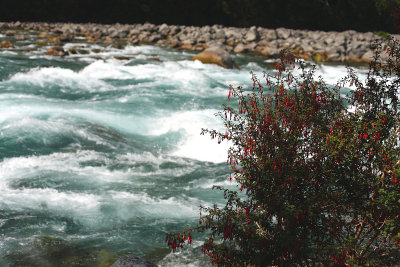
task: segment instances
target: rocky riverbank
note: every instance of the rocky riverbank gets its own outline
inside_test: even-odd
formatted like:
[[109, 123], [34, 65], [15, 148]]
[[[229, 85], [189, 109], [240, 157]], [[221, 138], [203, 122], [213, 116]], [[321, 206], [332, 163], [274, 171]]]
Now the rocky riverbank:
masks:
[[[150, 23], [129, 25], [114, 24], [110, 25], [92, 24], [41, 23], [37, 22], [31, 23], [11, 22], [13, 23], [0, 23], [0, 50], [18, 50], [19, 43], [29, 40], [39, 45], [51, 47], [45, 53], [49, 55], [60, 56], [79, 53], [79, 50], [74, 48], [65, 49], [62, 45], [78, 40], [121, 48], [130, 44], [154, 44], [179, 49], [202, 51], [210, 47], [219, 46], [231, 53], [257, 53], [269, 58], [277, 58], [280, 50], [284, 48], [291, 48], [298, 57], [307, 60], [330, 62], [370, 62], [373, 55], [372, 41], [381, 38], [371, 32], [363, 33], [354, 31], [334, 32], [295, 30], [282, 28], [274, 29], [268, 29], [260, 27], [243, 28], [225, 27], [218, 25], [200, 27], [176, 25], [155, 25]], [[396, 38], [400, 39], [397, 34]]]

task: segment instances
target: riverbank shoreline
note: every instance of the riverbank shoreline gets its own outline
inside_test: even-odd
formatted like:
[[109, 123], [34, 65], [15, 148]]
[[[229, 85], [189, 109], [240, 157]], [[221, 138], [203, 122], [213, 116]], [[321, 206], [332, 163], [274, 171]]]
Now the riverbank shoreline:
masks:
[[[343, 62], [369, 63], [374, 55], [374, 41], [382, 38], [371, 32], [362, 33], [351, 30], [342, 32], [332, 32], [297, 30], [283, 28], [269, 29], [254, 26], [249, 28], [223, 27], [222, 25], [205, 26], [201, 27], [178, 25], [156, 25], [148, 23], [142, 24], [100, 24], [90, 23], [86, 24], [64, 23], [29, 22], [0, 22], [0, 50], [13, 50], [18, 46], [18, 42], [26, 40], [28, 35], [33, 36], [36, 43], [43, 46], [52, 46], [45, 54], [57, 56], [64, 56], [69, 54], [80, 53], [72, 49], [65, 50], [62, 45], [77, 40], [95, 44], [110, 45], [117, 48], [122, 48], [127, 45], [152, 44], [175, 49], [181, 49], [200, 52], [210, 47], [217, 46], [222, 47], [230, 53], [240, 54], [245, 53], [259, 54], [268, 58], [279, 58], [279, 51], [284, 48], [290, 48], [297, 57], [308, 61], [323, 62]], [[400, 35], [394, 35], [395, 38], [400, 39]]]

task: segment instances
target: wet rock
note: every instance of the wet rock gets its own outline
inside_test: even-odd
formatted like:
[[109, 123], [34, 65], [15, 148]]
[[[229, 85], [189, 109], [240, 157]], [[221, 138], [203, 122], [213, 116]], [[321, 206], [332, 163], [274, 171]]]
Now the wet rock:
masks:
[[3, 48], [10, 48], [14, 47], [13, 44], [8, 41], [4, 40], [0, 43], [0, 47]]
[[69, 54], [78, 54], [78, 53], [75, 47], [72, 47], [68, 49]]
[[46, 42], [42, 41], [38, 41], [36, 44], [40, 46], [47, 46], [48, 44]]
[[62, 42], [71, 42], [73, 41], [73, 37], [69, 34], [64, 34], [60, 35], [58, 39]]
[[132, 255], [128, 255], [126, 256], [120, 257], [114, 264], [109, 267], [157, 267], [157, 265], [148, 261], [143, 260], [138, 257]]
[[14, 39], [18, 41], [25, 40], [25, 35], [23, 34], [18, 34], [14, 36]]
[[231, 57], [228, 52], [221, 47], [220, 47], [214, 46], [216, 47], [211, 47], [198, 54], [191, 59], [192, 60], [198, 60], [202, 62], [203, 63], [212, 64], [216, 64], [225, 68], [230, 69], [234, 69], [232, 68], [238, 69], [238, 67]]
[[103, 43], [106, 44], [112, 44], [113, 43], [113, 39], [111, 37], [107, 36], [103, 39]]
[[49, 48], [45, 53], [46, 55], [57, 56], [64, 56], [68, 54], [61, 46], [56, 46]]

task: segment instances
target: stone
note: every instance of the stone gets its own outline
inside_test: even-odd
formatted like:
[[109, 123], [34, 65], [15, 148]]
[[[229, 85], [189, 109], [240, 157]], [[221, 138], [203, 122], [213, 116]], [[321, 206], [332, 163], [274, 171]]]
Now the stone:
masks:
[[375, 55], [376, 54], [372, 51], [370, 50], [366, 52], [360, 57], [362, 58], [360, 58], [362, 62], [370, 63], [373, 59], [373, 58]]
[[70, 42], [74, 39], [73, 38], [70, 34], [64, 34], [60, 35], [58, 39], [62, 42]]
[[42, 32], [40, 33], [39, 33], [37, 37], [40, 39], [47, 39], [52, 37], [46, 32]]
[[242, 35], [240, 31], [239, 31], [235, 28], [230, 28], [225, 30], [225, 34], [227, 38], [232, 38], [234, 40], [240, 41], [242, 39]]
[[17, 22], [14, 22], [12, 26], [16, 28], [22, 27], [21, 26], [21, 22], [19, 21], [15, 21]]
[[202, 63], [211, 64], [216, 64], [225, 68], [230, 69], [239, 69], [239, 68], [233, 60], [229, 53], [224, 49], [222, 47], [218, 47], [214, 46], [209, 48], [198, 54], [194, 56], [191, 60], [198, 60], [202, 62]]
[[236, 53], [247, 53], [249, 52], [249, 48], [245, 46], [241, 43], [239, 43], [234, 49], [233, 51]]
[[0, 43], [0, 47], [3, 48], [12, 48], [13, 46], [13, 44], [8, 41], [4, 40]]
[[276, 28], [276, 33], [278, 38], [281, 39], [286, 39], [290, 37], [291, 35], [291, 31], [289, 29], [283, 28], [278, 28], [277, 30]]
[[270, 58], [274, 58], [276, 59], [280, 57], [280, 50], [276, 48], [270, 47], [266, 47], [264, 48], [260, 51], [260, 55], [261, 54], [266, 57]]
[[47, 55], [56, 56], [64, 56], [68, 54], [61, 46], [55, 46], [53, 47], [52, 47], [47, 50], [45, 54]]
[[245, 40], [248, 42], [250, 42], [257, 41], [259, 38], [259, 34], [255, 26], [252, 26], [247, 32], [245, 36]]
[[14, 36], [16, 32], [13, 30], [7, 30], [4, 32], [6, 36]]
[[160, 25], [158, 29], [159, 32], [164, 34], [168, 34], [169, 30], [169, 29], [168, 25], [164, 23], [165, 24]]
[[23, 34], [18, 34], [14, 36], [14, 39], [18, 41], [25, 40], [25, 35]]
[[225, 37], [225, 31], [222, 29], [217, 29], [215, 33], [215, 38], [218, 39], [223, 39], [224, 41]]
[[262, 39], [264, 39], [268, 41], [276, 40], [277, 38], [277, 36], [275, 30], [266, 30], [262, 36]]
[[157, 265], [148, 261], [143, 260], [138, 257], [131, 255], [121, 256], [113, 265], [109, 266], [112, 267], [157, 267]]

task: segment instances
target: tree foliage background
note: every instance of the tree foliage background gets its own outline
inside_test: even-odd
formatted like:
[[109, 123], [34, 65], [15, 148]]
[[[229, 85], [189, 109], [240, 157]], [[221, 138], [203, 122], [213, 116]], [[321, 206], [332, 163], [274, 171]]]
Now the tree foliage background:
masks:
[[296, 29], [323, 30], [332, 30], [341, 31], [351, 29], [361, 31], [385, 31], [397, 34], [398, 30], [397, 20], [400, 0], [309, 0], [305, 1], [291, 0], [193, 0], [103, 0], [37, 0], [33, 1], [19, 0], [0, 0], [0, 21], [39, 21], [62, 22], [133, 23], [140, 23], [149, 22], [158, 24], [205, 25], [220, 24], [228, 26], [246, 27], [254, 25], [270, 28], [284, 27]]

